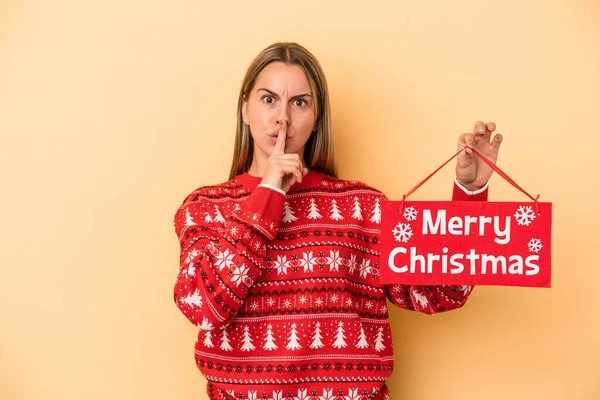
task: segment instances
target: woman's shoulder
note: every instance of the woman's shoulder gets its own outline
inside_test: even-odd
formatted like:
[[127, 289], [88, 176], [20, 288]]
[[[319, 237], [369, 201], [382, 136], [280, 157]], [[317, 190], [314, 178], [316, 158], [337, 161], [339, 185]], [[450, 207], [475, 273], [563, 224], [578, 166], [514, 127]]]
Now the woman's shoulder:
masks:
[[321, 178], [318, 184], [321, 190], [338, 194], [346, 193], [352, 195], [366, 194], [369, 195], [379, 195], [384, 196], [382, 191], [366, 183], [359, 180], [350, 180], [325, 174], [321, 174]]
[[186, 196], [182, 204], [197, 202], [202, 202], [206, 201], [210, 202], [215, 201], [224, 201], [231, 197], [248, 196], [248, 191], [238, 182], [237, 177], [224, 182], [216, 184], [211, 184], [198, 187]]

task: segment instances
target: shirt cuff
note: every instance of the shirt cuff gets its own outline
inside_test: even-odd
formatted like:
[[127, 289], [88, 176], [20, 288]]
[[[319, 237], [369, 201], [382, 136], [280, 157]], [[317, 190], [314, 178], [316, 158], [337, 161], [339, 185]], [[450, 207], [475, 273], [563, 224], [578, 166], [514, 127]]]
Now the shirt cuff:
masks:
[[284, 195], [285, 197], [286, 193], [281, 189], [268, 184], [264, 184], [262, 183], [257, 186], [262, 187], [268, 188], [272, 190], [276, 191]]
[[455, 182], [456, 186], [462, 190], [465, 194], [470, 195], [474, 195], [479, 194], [483, 192], [488, 189], [489, 182], [487, 183], [481, 188], [475, 191], [470, 191], [463, 186], [458, 182], [457, 178], [455, 178]]

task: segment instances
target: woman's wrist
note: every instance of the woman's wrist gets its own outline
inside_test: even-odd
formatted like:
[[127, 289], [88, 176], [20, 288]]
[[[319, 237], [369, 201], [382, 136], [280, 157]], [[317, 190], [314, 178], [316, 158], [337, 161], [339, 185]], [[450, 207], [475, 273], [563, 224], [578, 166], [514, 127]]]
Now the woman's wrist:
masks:
[[470, 194], [477, 194], [487, 189], [488, 185], [488, 183], [482, 186], [478, 186], [471, 184], [465, 184], [459, 181], [458, 178], [455, 178], [455, 182], [458, 187], [462, 189], [465, 193]]

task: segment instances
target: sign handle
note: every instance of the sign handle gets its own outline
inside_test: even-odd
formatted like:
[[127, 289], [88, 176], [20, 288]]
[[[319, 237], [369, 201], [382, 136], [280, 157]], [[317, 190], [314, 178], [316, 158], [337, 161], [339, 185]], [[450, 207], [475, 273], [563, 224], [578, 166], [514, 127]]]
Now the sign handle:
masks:
[[538, 200], [540, 195], [539, 194], [534, 198], [505, 173], [497, 166], [488, 159], [482, 154], [470, 146], [466, 146], [455, 154], [430, 174], [423, 180], [410, 190], [407, 194], [403, 195], [400, 212], [402, 212], [404, 205], [404, 201], [413, 193], [426, 182], [441, 169], [457, 156], [468, 147], [470, 149], [487, 164], [497, 173], [514, 187], [523, 193], [535, 202], [535, 207], [537, 215], [540, 215], [539, 206]]

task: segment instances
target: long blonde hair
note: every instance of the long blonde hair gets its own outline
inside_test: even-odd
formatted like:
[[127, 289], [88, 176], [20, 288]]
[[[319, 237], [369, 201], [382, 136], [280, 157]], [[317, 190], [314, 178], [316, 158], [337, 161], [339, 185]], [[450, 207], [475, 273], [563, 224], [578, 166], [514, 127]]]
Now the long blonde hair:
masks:
[[241, 86], [238, 102], [236, 135], [232, 162], [229, 179], [248, 171], [253, 160], [254, 144], [249, 127], [244, 122], [242, 116], [242, 109], [244, 101], [251, 91], [260, 72], [269, 64], [276, 61], [283, 62], [289, 65], [300, 65], [306, 73], [313, 95], [317, 99], [315, 103], [316, 129], [309, 138], [305, 146], [304, 157], [305, 162], [308, 167], [333, 176], [337, 176], [331, 124], [331, 116], [328, 89], [324, 73], [318, 61], [308, 50], [296, 43], [283, 42], [273, 44], [266, 48], [253, 60], [248, 69]]

